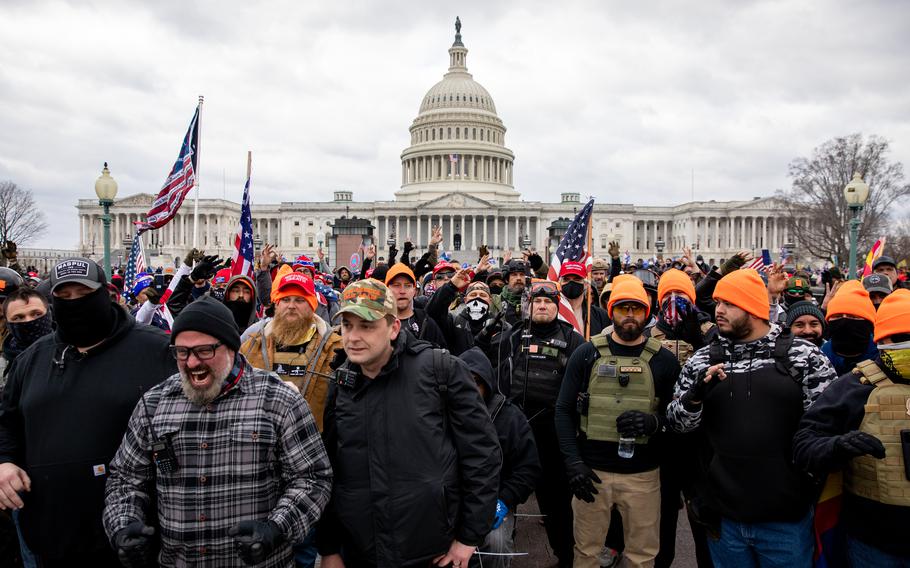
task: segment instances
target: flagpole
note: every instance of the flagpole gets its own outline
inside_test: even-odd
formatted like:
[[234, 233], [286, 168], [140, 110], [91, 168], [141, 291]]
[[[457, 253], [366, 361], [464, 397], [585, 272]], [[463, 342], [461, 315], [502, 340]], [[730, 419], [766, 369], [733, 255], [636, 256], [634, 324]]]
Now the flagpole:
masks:
[[[590, 329], [592, 305], [592, 265], [586, 262], [587, 276], [587, 310], [585, 326], [585, 339], [586, 341], [590, 340]], [[589, 218], [587, 234], [587, 243], [586, 243], [588, 255], [592, 255], [593, 248], [592, 247], [593, 208], [593, 207]]]
[[194, 179], [195, 195], [193, 219], [193, 248], [197, 248], [198, 236], [199, 178], [201, 157], [201, 133], [200, 124], [203, 104], [204, 99], [203, 95], [199, 95], [198, 102], [197, 131], [196, 162]]
[[247, 180], [249, 180], [251, 176], [251, 151], [248, 151], [247, 167], [246, 171], [247, 175]]

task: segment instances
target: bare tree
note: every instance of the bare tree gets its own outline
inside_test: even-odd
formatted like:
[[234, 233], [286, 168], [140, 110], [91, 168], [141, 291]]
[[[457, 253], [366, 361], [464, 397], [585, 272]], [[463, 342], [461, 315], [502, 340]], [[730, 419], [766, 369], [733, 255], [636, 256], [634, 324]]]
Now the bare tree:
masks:
[[32, 192], [19, 186], [11, 181], [0, 182], [0, 244], [13, 242], [20, 246], [40, 237], [47, 229], [44, 214], [35, 204]]
[[886, 242], [884, 254], [893, 257], [899, 264], [903, 262], [905, 267], [910, 261], [910, 214], [907, 214], [898, 222], [890, 224], [890, 228]]
[[[789, 164], [789, 174], [793, 181], [790, 191], [780, 191], [778, 197], [782, 198], [784, 210], [789, 220], [791, 235], [795, 235], [798, 245], [817, 257], [845, 262], [849, 251], [849, 222], [851, 215], [843, 194], [844, 188], [852, 178], [854, 172], [858, 172], [871, 189], [863, 212], [858, 241], [860, 251], [866, 249], [878, 237], [885, 233], [893, 205], [897, 200], [910, 195], [910, 184], [904, 184], [903, 164], [888, 161], [889, 141], [872, 134], [865, 142], [861, 134], [857, 133], [848, 136], [835, 138], [815, 148], [811, 158], [798, 157]], [[809, 223], [795, 223], [798, 218], [807, 218]]]

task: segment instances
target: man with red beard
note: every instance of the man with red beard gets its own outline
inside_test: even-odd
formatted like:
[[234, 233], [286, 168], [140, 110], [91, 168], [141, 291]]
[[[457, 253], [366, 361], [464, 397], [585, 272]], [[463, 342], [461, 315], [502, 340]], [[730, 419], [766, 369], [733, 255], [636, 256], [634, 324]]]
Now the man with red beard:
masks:
[[341, 349], [341, 337], [323, 320], [315, 315], [317, 300], [313, 280], [304, 273], [290, 272], [282, 275], [272, 295], [276, 314], [261, 330], [254, 333], [243, 343], [240, 351], [254, 367], [274, 372], [282, 379], [294, 385], [306, 398], [319, 430], [322, 431], [323, 414], [328, 388], [328, 381], [319, 376], [332, 374], [330, 366], [336, 348]]
[[[289, 386], [269, 372], [253, 368], [239, 352], [240, 335], [231, 313], [222, 303], [204, 297], [185, 308], [173, 325], [171, 354], [176, 358], [179, 372], [147, 392], [132, 413], [125, 437], [111, 465], [111, 476], [107, 484], [103, 527], [125, 566], [159, 565], [239, 565], [238, 559], [248, 565], [283, 567], [292, 564], [291, 544], [302, 539], [316, 523], [329, 499], [332, 470], [312, 415], [305, 401]], [[160, 528], [160, 552], [153, 561], [157, 524]]]

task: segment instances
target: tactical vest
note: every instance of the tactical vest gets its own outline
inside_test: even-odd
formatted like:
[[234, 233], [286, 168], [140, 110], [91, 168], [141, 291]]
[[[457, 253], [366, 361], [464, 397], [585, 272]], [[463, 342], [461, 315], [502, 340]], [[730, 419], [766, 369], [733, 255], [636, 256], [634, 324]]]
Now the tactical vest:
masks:
[[866, 455], [854, 458], [850, 462], [844, 476], [845, 488], [853, 494], [882, 503], [906, 507], [910, 506], [910, 482], [906, 479], [900, 434], [901, 430], [910, 429], [910, 385], [893, 383], [873, 361], [867, 360], [857, 365], [853, 373], [861, 376], [860, 383], [875, 385], [864, 407], [865, 414], [859, 429], [878, 438], [886, 448], [886, 458], [879, 459]]
[[[590, 440], [618, 442], [619, 436], [616, 425], [616, 418], [626, 411], [635, 410], [653, 414], [657, 409], [658, 402], [656, 397], [653, 377], [649, 363], [653, 355], [661, 350], [661, 342], [653, 337], [647, 339], [642, 353], [638, 356], [614, 356], [610, 350], [607, 335], [602, 333], [590, 339], [600, 355], [600, 359], [596, 360], [592, 369], [587, 390], [589, 397], [587, 415], [581, 415], [580, 428]], [[636, 438], [636, 443], [647, 443], [649, 436]]]
[[[512, 369], [511, 399], [526, 412], [555, 407], [568, 357], [566, 353], [568, 342], [565, 331], [561, 329], [557, 336], [550, 339], [531, 338], [526, 353], [525, 346], [521, 345], [518, 356], [515, 358]], [[527, 375], [524, 374], [527, 363]]]
[[[681, 366], [684, 366], [689, 357], [693, 355], [695, 351], [694, 346], [684, 340], [668, 338], [666, 334], [659, 326], [655, 325], [650, 332], [650, 336], [660, 341], [662, 345], [676, 356]], [[703, 339], [715, 325], [711, 322], [705, 322], [701, 324], [700, 329]]]

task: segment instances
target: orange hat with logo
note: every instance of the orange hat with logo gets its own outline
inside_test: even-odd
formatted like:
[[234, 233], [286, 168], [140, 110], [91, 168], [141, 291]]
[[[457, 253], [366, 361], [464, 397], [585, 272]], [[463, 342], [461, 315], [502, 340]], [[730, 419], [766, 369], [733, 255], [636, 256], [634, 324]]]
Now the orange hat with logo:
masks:
[[662, 274], [658, 283], [657, 293], [658, 297], [658, 303], [663, 303], [664, 297], [673, 292], [678, 292], [684, 295], [693, 303], [695, 302], [696, 294], [694, 285], [688, 275], [680, 269], [669, 269]]
[[741, 269], [732, 271], [718, 281], [713, 296], [713, 300], [722, 300], [736, 306], [759, 319], [769, 321], [770, 304], [767, 289], [758, 272], [752, 269]]
[[400, 262], [393, 265], [387, 272], [384, 283], [388, 286], [394, 278], [400, 275], [403, 275], [409, 278], [411, 282], [416, 284], [416, 279], [412, 270], [405, 264]]
[[874, 323], [876, 319], [876, 311], [868, 293], [859, 280], [850, 280], [842, 284], [828, 304], [826, 312], [826, 321], [830, 321], [831, 317], [835, 315], [849, 315], [862, 318]]
[[904, 289], [897, 289], [884, 299], [880, 305], [875, 317], [874, 340], [877, 342], [892, 335], [910, 333], [910, 290]]
[[622, 279], [617, 284], [615, 278], [611, 289], [611, 293], [608, 302], [607, 308], [609, 316], [612, 318], [613, 314], [613, 308], [615, 304], [633, 301], [643, 304], [646, 309], [646, 315], [650, 314], [650, 300], [646, 291], [641, 281], [636, 278], [632, 277], [628, 279]]

